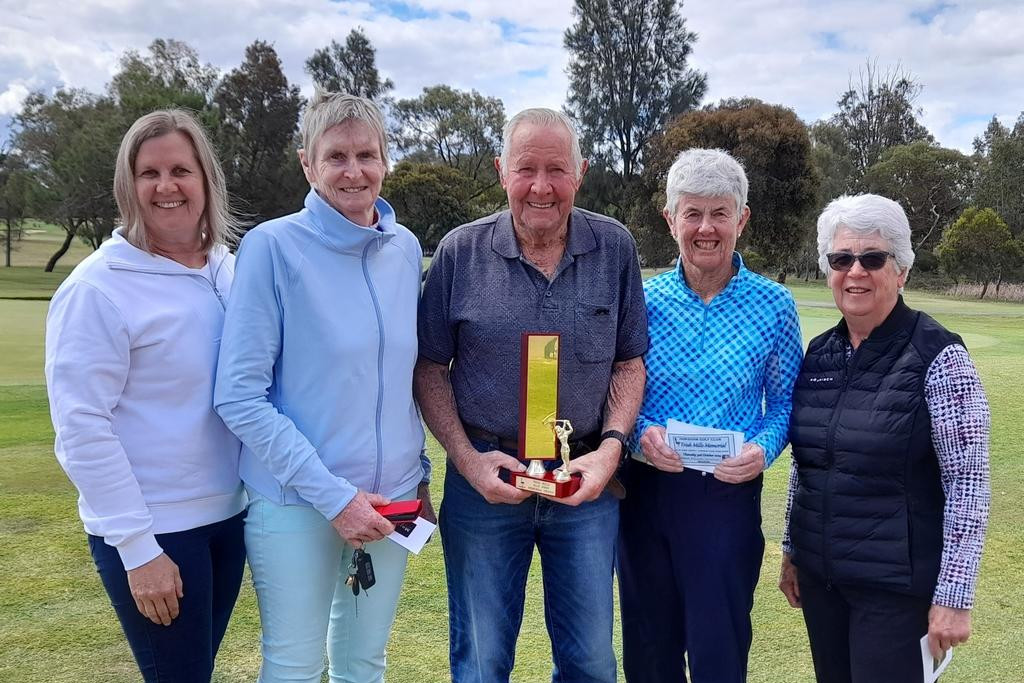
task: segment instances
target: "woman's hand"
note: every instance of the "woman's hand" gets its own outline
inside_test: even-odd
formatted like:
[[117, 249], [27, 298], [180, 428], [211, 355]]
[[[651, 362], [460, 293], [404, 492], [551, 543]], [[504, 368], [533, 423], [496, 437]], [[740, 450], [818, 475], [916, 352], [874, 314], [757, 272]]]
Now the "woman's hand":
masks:
[[355, 548], [361, 548], [363, 544], [382, 539], [394, 531], [394, 525], [375, 510], [374, 506], [381, 506], [389, 504], [391, 500], [378, 494], [368, 493], [359, 490], [355, 496], [331, 522], [338, 534], [350, 545]]
[[682, 472], [684, 467], [679, 455], [669, 447], [666, 437], [666, 430], [664, 426], [652, 425], [645, 429], [639, 441], [643, 455], [648, 462], [659, 470], [669, 472]]
[[714, 468], [714, 478], [726, 483], [737, 484], [746, 482], [753, 479], [765, 469], [765, 459], [764, 450], [760, 445], [749, 442], [744, 444], [739, 455], [732, 458], [726, 458]]
[[779, 588], [786, 598], [792, 608], [802, 608], [797, 577], [797, 570], [791, 561], [790, 555], [783, 553], [779, 583]]
[[967, 641], [971, 631], [971, 623], [970, 610], [954, 608], [938, 605], [932, 605], [929, 612], [928, 635], [928, 642], [931, 654], [936, 659], [942, 659], [946, 650], [952, 647]]
[[140, 612], [154, 623], [168, 626], [179, 614], [179, 599], [183, 598], [183, 586], [178, 567], [164, 552], [155, 558], [134, 569], [127, 571], [127, 577], [131, 593]]

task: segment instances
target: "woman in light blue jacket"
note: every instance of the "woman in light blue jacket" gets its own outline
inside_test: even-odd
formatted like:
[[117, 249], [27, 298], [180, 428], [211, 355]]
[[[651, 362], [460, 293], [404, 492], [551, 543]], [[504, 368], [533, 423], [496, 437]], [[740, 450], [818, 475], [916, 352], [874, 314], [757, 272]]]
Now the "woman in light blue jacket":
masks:
[[[239, 249], [233, 293], [226, 317], [215, 391], [216, 410], [244, 443], [239, 470], [251, 499], [244, 534], [262, 621], [262, 682], [320, 680], [326, 643], [332, 681], [379, 681], [385, 668], [384, 650], [395, 614], [407, 553], [385, 537], [394, 527], [373, 508], [393, 500], [421, 497], [430, 516], [429, 463], [422, 455], [424, 434], [412, 396], [412, 371], [417, 356], [416, 317], [422, 254], [416, 238], [396, 221], [392, 207], [378, 195], [388, 166], [387, 142], [380, 113], [370, 101], [350, 95], [318, 92], [306, 111], [302, 125], [303, 149], [298, 153], [311, 188], [302, 211], [258, 225], [245, 236]], [[353, 551], [366, 545], [377, 579], [372, 590], [356, 596], [346, 582]]]

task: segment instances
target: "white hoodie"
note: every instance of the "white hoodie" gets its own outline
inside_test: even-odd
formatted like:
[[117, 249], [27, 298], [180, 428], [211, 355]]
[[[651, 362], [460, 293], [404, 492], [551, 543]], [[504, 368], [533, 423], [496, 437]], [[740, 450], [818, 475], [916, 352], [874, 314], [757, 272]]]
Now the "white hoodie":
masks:
[[119, 230], [74, 270], [54, 294], [47, 317], [45, 368], [57, 458], [80, 493], [79, 512], [87, 532], [117, 548], [126, 570], [141, 566], [163, 552], [153, 535], [187, 530], [227, 519], [243, 510], [245, 499], [238, 475], [240, 443], [212, 408], [213, 387], [224, 314], [224, 303], [233, 278], [234, 258], [221, 245], [211, 250], [205, 269], [190, 269], [169, 259], [147, 253], [126, 242]]

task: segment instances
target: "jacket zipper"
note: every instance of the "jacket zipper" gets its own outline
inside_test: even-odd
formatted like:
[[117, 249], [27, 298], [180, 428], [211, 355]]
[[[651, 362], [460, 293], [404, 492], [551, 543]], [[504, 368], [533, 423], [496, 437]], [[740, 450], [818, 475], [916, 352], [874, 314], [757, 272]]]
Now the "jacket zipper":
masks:
[[823, 518], [822, 549], [823, 567], [825, 574], [827, 590], [831, 590], [832, 581], [831, 572], [831, 558], [829, 538], [829, 532], [831, 525], [831, 481], [834, 468], [835, 456], [835, 433], [844, 402], [849, 380], [849, 366], [854, 358], [844, 359], [842, 382], [835, 410], [829, 425], [826, 442], [826, 479], [823, 494], [822, 514]]
[[375, 420], [376, 454], [376, 464], [372, 492], [378, 494], [382, 470], [382, 427], [381, 423], [383, 404], [384, 380], [383, 368], [385, 341], [385, 330], [379, 303], [369, 272], [367, 254], [374, 241], [378, 242], [378, 249], [382, 241], [382, 237], [367, 243], [363, 250], [362, 259], [362, 267], [365, 281], [373, 304], [378, 326], [378, 360], [377, 364], [378, 386]]

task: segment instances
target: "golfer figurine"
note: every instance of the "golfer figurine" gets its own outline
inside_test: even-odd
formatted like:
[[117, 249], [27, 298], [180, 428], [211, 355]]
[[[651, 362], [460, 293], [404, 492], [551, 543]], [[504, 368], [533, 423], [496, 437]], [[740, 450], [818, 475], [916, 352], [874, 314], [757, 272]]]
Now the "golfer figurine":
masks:
[[560, 443], [560, 452], [563, 465], [554, 471], [554, 476], [556, 481], [561, 482], [569, 481], [571, 478], [569, 471], [570, 453], [570, 448], [568, 442], [569, 437], [573, 432], [573, 428], [569, 420], [566, 419], [552, 420], [552, 427], [557, 438]]

